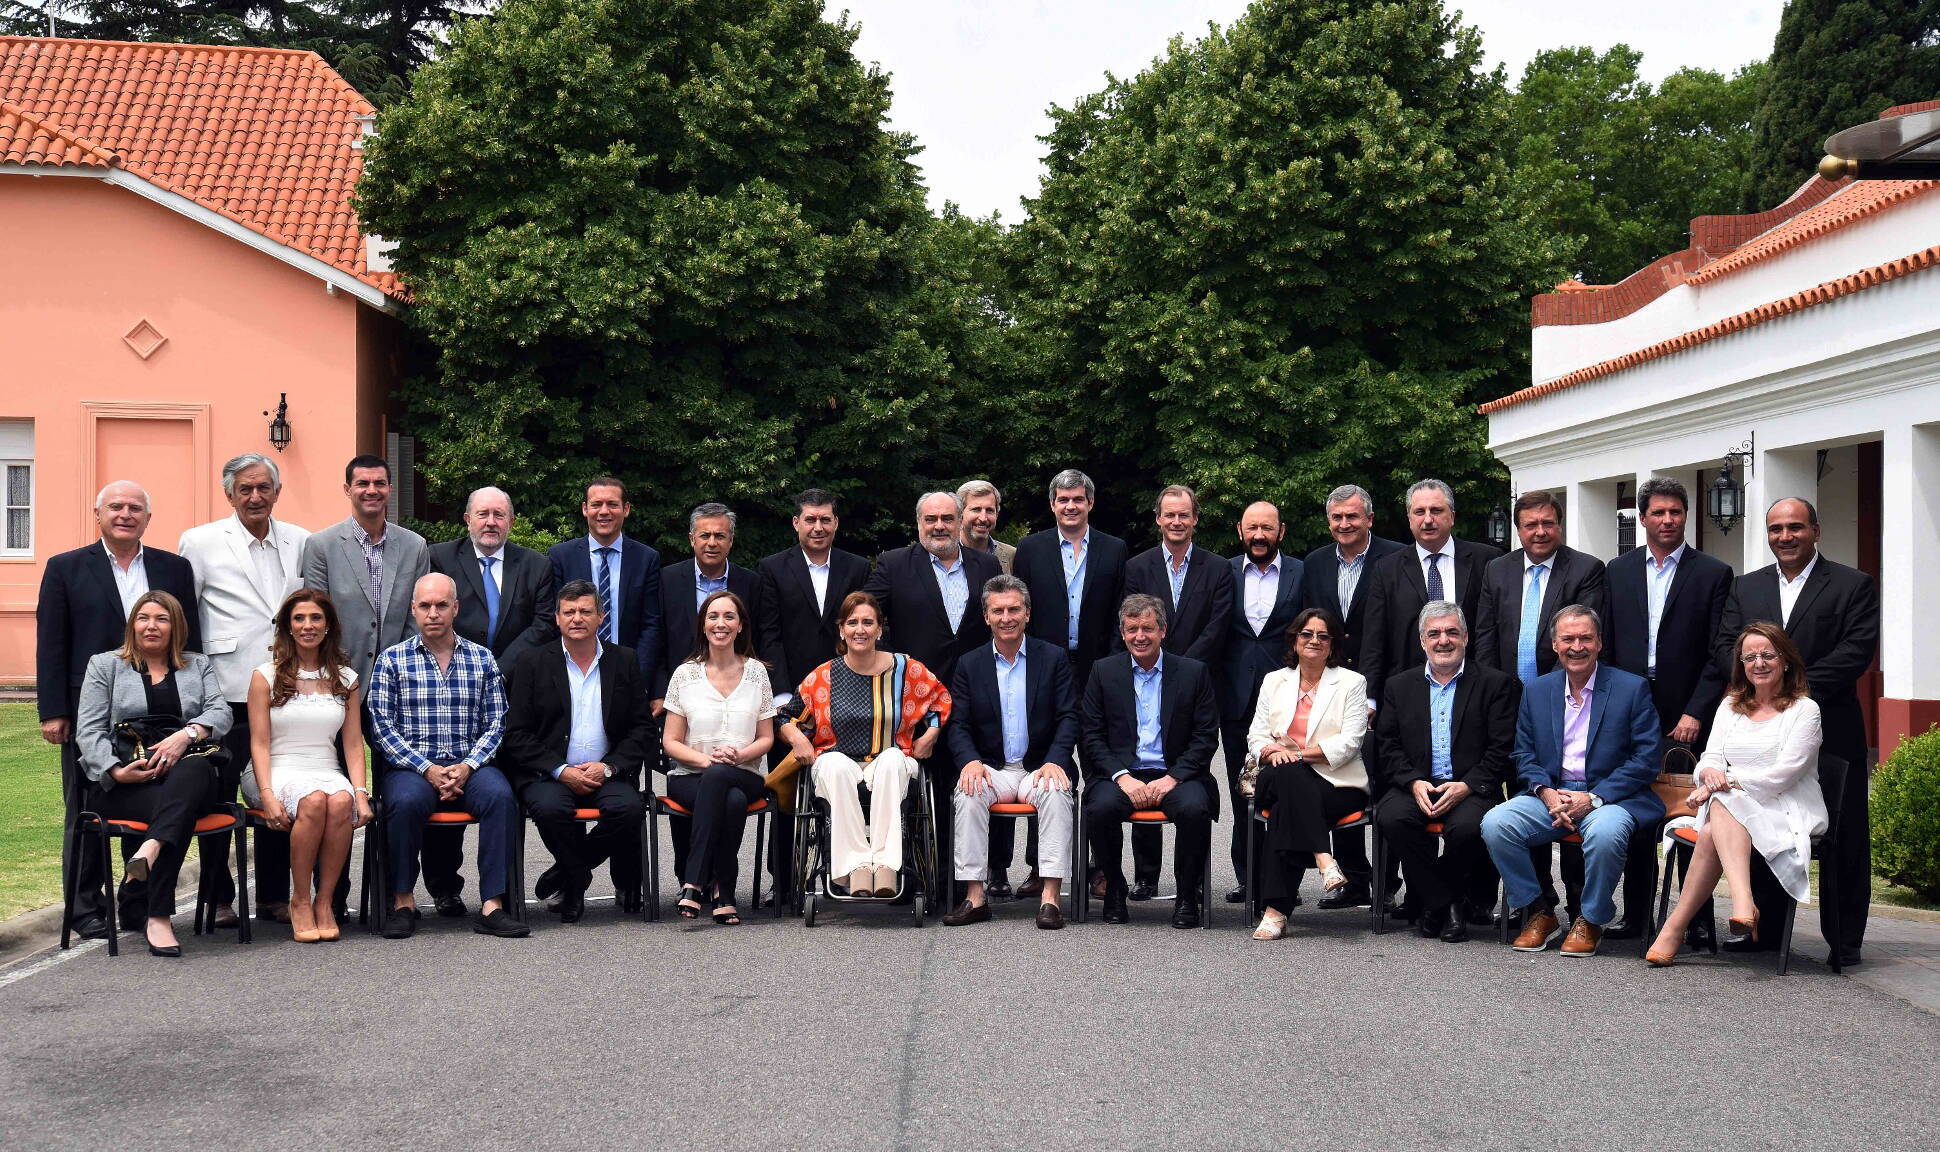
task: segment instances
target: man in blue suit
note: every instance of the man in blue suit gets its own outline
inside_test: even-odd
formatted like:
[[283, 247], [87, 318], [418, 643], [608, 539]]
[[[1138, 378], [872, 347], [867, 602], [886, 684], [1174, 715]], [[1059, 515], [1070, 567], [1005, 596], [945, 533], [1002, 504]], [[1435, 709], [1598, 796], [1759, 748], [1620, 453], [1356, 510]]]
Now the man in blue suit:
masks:
[[1543, 952], [1563, 931], [1547, 901], [1528, 849], [1580, 834], [1586, 870], [1580, 912], [1561, 948], [1565, 956], [1594, 955], [1606, 924], [1615, 919], [1615, 887], [1621, 878], [1631, 833], [1660, 821], [1666, 811], [1652, 789], [1660, 731], [1648, 680], [1601, 663], [1601, 620], [1593, 609], [1574, 603], [1557, 611], [1551, 621], [1551, 642], [1561, 667], [1528, 683], [1520, 704], [1513, 758], [1521, 793], [1491, 810], [1483, 821], [1483, 839], [1503, 879], [1509, 907], [1525, 910], [1523, 930], [1513, 944], [1520, 951]]
[[592, 583], [598, 591], [605, 628], [602, 641], [634, 649], [643, 684], [652, 685], [661, 650], [660, 558], [655, 548], [624, 536], [623, 528], [630, 511], [622, 481], [602, 476], [588, 483], [582, 509], [589, 535], [560, 542], [547, 552], [556, 588], [578, 579]]

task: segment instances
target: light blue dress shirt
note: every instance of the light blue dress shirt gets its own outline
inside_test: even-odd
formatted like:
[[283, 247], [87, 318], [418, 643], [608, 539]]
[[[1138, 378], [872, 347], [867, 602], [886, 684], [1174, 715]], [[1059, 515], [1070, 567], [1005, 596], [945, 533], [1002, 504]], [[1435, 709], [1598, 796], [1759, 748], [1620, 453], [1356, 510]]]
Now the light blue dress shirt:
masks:
[[993, 642], [999, 697], [999, 707], [1003, 737], [1002, 746], [1006, 765], [1021, 762], [1028, 748], [1028, 681], [1026, 667], [1027, 643], [1020, 646], [1014, 660], [1007, 660]]
[[930, 557], [933, 573], [937, 582], [952, 632], [958, 631], [970, 596], [960, 549], [953, 565], [946, 565], [932, 553]]
[[1261, 636], [1276, 602], [1280, 573], [1280, 559], [1277, 555], [1263, 570], [1249, 558], [1242, 566], [1244, 577], [1242, 590], [1244, 615], [1255, 636]]
[[[1163, 771], [1167, 768], [1164, 759], [1161, 714], [1163, 668], [1164, 655], [1162, 649], [1151, 670], [1145, 670], [1134, 661], [1132, 671], [1134, 684], [1137, 725], [1137, 769], [1149, 771]], [[1113, 778], [1123, 775], [1122, 771], [1115, 774]]]
[[602, 639], [617, 643], [623, 583], [622, 576], [625, 536], [621, 534], [609, 545], [603, 545], [589, 532], [587, 537], [589, 557], [589, 579], [598, 589], [602, 558], [600, 551], [603, 547], [613, 549], [611, 556], [606, 558], [610, 577], [610, 592], [612, 603], [605, 619], [601, 633]]
[[1365, 567], [1365, 562], [1371, 547], [1364, 547], [1360, 553], [1350, 560], [1342, 556], [1338, 543], [1335, 548], [1337, 560], [1337, 598], [1343, 615], [1349, 611], [1357, 586]]
[[696, 565], [695, 596], [695, 606], [697, 611], [710, 594], [728, 589], [728, 577], [733, 565], [724, 565], [721, 577], [709, 578], [703, 575]]
[[600, 674], [600, 660], [603, 655], [604, 644], [586, 672], [582, 673], [562, 640], [561, 649], [564, 657], [570, 694], [571, 723], [566, 753], [566, 762], [553, 770], [552, 777], [557, 780], [567, 765], [603, 762], [608, 750], [608, 742], [603, 720], [603, 704]]
[[1193, 549], [1189, 543], [1183, 559], [1174, 567], [1173, 558], [1169, 550], [1164, 553], [1171, 594], [1171, 606], [1175, 613], [1178, 609], [1186, 576], [1189, 570]]
[[1067, 592], [1067, 650], [1075, 651], [1078, 646], [1078, 629], [1080, 610], [1083, 595], [1085, 571], [1091, 554], [1090, 531], [1088, 526], [1082, 540], [1082, 557], [1075, 557], [1072, 542], [1060, 535], [1060, 547]]
[[1424, 674], [1428, 682], [1431, 722], [1431, 775], [1436, 781], [1452, 780], [1452, 716], [1459, 682], [1466, 667], [1465, 661], [1445, 685], [1437, 682], [1430, 668], [1424, 664]]
[[1674, 582], [1677, 569], [1687, 545], [1680, 544], [1660, 565], [1652, 555], [1646, 555], [1645, 562], [1648, 621], [1647, 656], [1647, 674], [1654, 679], [1656, 673], [1656, 652], [1659, 630], [1668, 595]]

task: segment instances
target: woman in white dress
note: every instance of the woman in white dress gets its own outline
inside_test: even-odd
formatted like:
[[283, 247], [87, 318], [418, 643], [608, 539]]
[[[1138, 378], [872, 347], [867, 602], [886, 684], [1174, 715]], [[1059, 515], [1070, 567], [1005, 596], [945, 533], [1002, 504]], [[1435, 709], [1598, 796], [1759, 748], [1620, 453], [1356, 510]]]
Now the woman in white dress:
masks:
[[663, 747], [673, 766], [668, 770], [667, 795], [693, 815], [677, 910], [684, 919], [699, 918], [704, 898], [711, 901], [713, 920], [728, 926], [742, 923], [733, 899], [748, 805], [766, 796], [765, 778], [750, 767], [759, 764], [773, 744], [776, 709], [766, 666], [753, 656], [751, 625], [740, 597], [725, 590], [710, 594], [699, 608], [695, 648], [671, 674], [665, 696]]
[[1750, 853], [1755, 847], [1793, 900], [1809, 899], [1810, 838], [1826, 829], [1827, 815], [1816, 772], [1821, 738], [1820, 708], [1809, 698], [1805, 664], [1782, 628], [1765, 621], [1747, 626], [1736, 641], [1731, 683], [1716, 713], [1707, 747], [1697, 766], [1698, 785], [1689, 797], [1697, 812], [1698, 839], [1680, 900], [1645, 957], [1650, 966], [1671, 966], [1689, 925], [1723, 872], [1732, 904], [1731, 933], [1759, 937], [1758, 914], [1750, 884]]
[[[253, 792], [245, 785], [246, 798], [263, 812], [269, 827], [290, 832], [292, 875], [290, 917], [294, 938], [302, 943], [340, 938], [333, 910], [334, 889], [349, 854], [352, 832], [371, 820], [360, 723], [360, 688], [340, 649], [338, 616], [328, 595], [314, 589], [301, 589], [289, 595], [278, 610], [271, 661], [254, 670], [249, 690]], [[340, 735], [349, 754], [350, 780], [340, 768], [335, 741]], [[314, 896], [310, 891], [313, 872], [319, 874]]]

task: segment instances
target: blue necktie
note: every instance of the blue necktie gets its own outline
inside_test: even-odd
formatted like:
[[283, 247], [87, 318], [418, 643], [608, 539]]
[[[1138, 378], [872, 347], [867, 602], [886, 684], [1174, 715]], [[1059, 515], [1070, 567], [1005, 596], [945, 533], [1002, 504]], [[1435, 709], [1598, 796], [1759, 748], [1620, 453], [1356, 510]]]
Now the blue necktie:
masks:
[[1439, 570], [1438, 563], [1441, 556], [1440, 552], [1428, 555], [1429, 570], [1426, 577], [1426, 586], [1427, 598], [1431, 602], [1444, 600], [1443, 580]]
[[1542, 589], [1544, 565], [1531, 566], [1528, 586], [1523, 599], [1517, 656], [1518, 676], [1525, 684], [1537, 678], [1537, 640], [1540, 629]]
[[600, 564], [597, 573], [597, 589], [602, 611], [605, 618], [603, 627], [604, 639], [612, 643], [617, 643], [617, 619], [613, 610], [610, 559], [614, 551], [612, 547], [602, 547], [597, 550], [600, 557]]
[[483, 582], [488, 618], [488, 626], [486, 632], [486, 643], [488, 647], [495, 636], [499, 612], [500, 592], [492, 576], [492, 567], [498, 559], [481, 557], [480, 562], [483, 568]]

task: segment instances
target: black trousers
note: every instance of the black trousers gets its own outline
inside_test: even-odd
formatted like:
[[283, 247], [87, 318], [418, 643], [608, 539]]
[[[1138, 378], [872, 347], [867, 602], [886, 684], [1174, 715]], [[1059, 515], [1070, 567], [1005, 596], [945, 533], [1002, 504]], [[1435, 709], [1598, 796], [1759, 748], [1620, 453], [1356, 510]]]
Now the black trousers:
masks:
[[1230, 853], [1235, 877], [1242, 888], [1249, 885], [1247, 871], [1247, 830], [1241, 809], [1244, 798], [1240, 790], [1239, 779], [1244, 766], [1251, 708], [1245, 717], [1222, 717], [1221, 738], [1227, 785], [1227, 796], [1235, 806], [1235, 818], [1232, 822]]
[[[562, 890], [582, 895], [590, 884], [593, 868], [610, 859], [610, 872], [617, 891], [629, 892], [641, 890], [639, 850], [646, 809], [644, 798], [636, 785], [621, 779], [608, 780], [590, 794], [580, 795], [555, 779], [540, 779], [527, 782], [520, 790], [520, 801], [536, 826], [541, 839], [554, 858]], [[574, 818], [576, 808], [598, 808], [602, 817], [590, 828]]]
[[[1259, 898], [1281, 911], [1288, 910], [1314, 853], [1333, 849], [1332, 823], [1367, 806], [1367, 794], [1363, 789], [1335, 786], [1306, 762], [1294, 762], [1263, 766], [1255, 782], [1255, 800], [1259, 808], [1271, 811], [1262, 835], [1257, 882]], [[1337, 860], [1343, 871], [1366, 875], [1369, 870], [1362, 841], [1352, 845], [1360, 856]]]
[[[1425, 830], [1431, 819], [1422, 813], [1411, 792], [1395, 789], [1385, 794], [1375, 807], [1375, 819], [1392, 856], [1400, 861], [1410, 898], [1422, 912], [1445, 909], [1459, 900], [1473, 900], [1477, 874], [1488, 858], [1482, 835], [1482, 820], [1496, 799], [1472, 793], [1435, 821], [1444, 825], [1439, 857], [1436, 838]], [[1488, 882], [1493, 883], [1493, 868], [1487, 870]]]
[[[1159, 808], [1174, 824], [1176, 837], [1174, 875], [1180, 901], [1196, 901], [1201, 874], [1207, 865], [1210, 849], [1212, 800], [1205, 781], [1194, 779], [1179, 782], [1165, 796]], [[1135, 809], [1119, 784], [1110, 778], [1099, 778], [1086, 785], [1084, 814], [1094, 857], [1106, 876], [1108, 897], [1122, 897], [1126, 889], [1123, 861], [1124, 824]], [[1155, 771], [1135, 771], [1131, 774], [1148, 783], [1166, 773]]]
[[[104, 791], [96, 786], [90, 799], [91, 808], [105, 817], [138, 821], [148, 824], [147, 837], [161, 842], [163, 848], [151, 869], [145, 895], [145, 916], [165, 918], [174, 914], [176, 880], [198, 819], [218, 806], [221, 773], [205, 759], [192, 757], [177, 764], [158, 780], [137, 784], [118, 784]], [[126, 841], [137, 845], [140, 837]]]
[[748, 819], [747, 806], [765, 795], [765, 777], [743, 767], [716, 764], [699, 773], [667, 777], [667, 796], [692, 811], [685, 870], [676, 872], [682, 883], [700, 888], [706, 894], [718, 889], [720, 899], [732, 903], [739, 878], [739, 854]]

